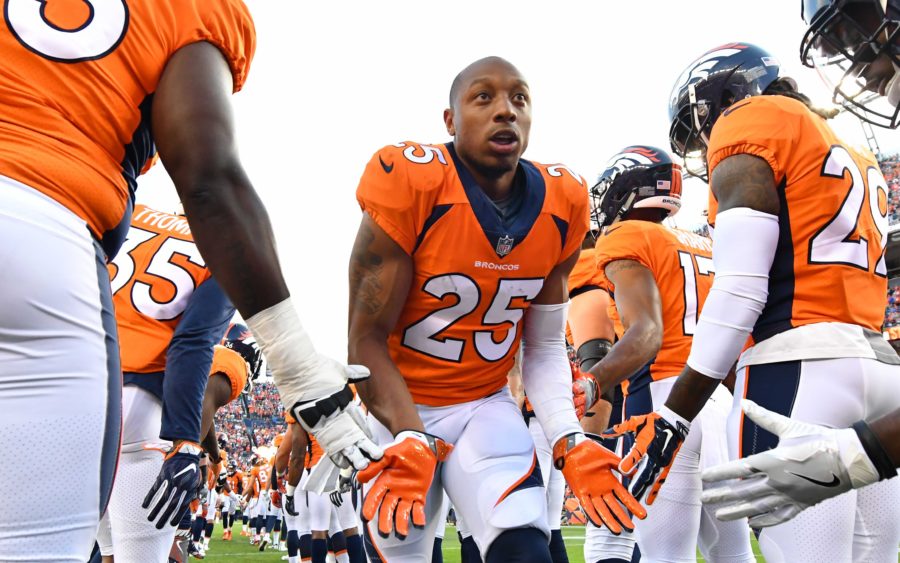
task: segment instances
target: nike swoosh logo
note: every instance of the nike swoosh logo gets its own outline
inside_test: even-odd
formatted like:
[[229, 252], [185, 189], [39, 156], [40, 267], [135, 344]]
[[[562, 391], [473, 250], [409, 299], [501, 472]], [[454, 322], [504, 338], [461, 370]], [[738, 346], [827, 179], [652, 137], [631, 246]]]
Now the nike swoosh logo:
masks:
[[197, 469], [195, 465], [191, 464], [183, 469], [174, 476], [177, 477], [190, 471], [196, 471]]
[[838, 486], [841, 483], [838, 477], [832, 473], [832, 479], [830, 482], [822, 481], [803, 475], [795, 473], [788, 471], [788, 473], [800, 478], [821, 486], [831, 488]]
[[723, 116], [727, 116], [731, 114], [732, 112], [744, 107], [750, 103], [750, 101], [746, 101], [746, 102], [739, 104], [732, 105], [732, 106], [728, 108], [723, 112]]
[[379, 156], [379, 160], [382, 167], [387, 174], [391, 173], [393, 169], [394, 165], [392, 164], [389, 165], [385, 163], [381, 157], [382, 156]]

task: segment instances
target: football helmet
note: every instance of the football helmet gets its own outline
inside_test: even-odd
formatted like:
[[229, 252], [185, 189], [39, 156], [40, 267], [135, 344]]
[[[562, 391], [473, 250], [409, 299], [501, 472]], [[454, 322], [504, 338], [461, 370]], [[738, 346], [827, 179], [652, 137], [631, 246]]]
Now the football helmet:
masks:
[[225, 450], [227, 448], [229, 441], [228, 435], [224, 432], [219, 432], [217, 435], [217, 441], [218, 445], [221, 450]]
[[809, 27], [801, 43], [801, 60], [806, 66], [814, 67], [833, 92], [833, 101], [861, 119], [882, 127], [893, 128], [900, 126], [900, 0], [802, 0], [802, 17]]
[[777, 59], [761, 48], [748, 43], [730, 43], [709, 51], [691, 63], [682, 73], [672, 89], [669, 104], [670, 131], [669, 136], [672, 151], [685, 160], [687, 173], [707, 180], [706, 163], [706, 151], [713, 125], [724, 110], [737, 101], [753, 96], [760, 95], [779, 77], [780, 64]]
[[591, 210], [592, 217], [601, 230], [613, 224], [632, 209], [647, 208], [656, 208], [666, 210], [669, 216], [675, 215], [681, 206], [682, 178], [681, 167], [673, 162], [666, 152], [658, 148], [647, 146], [628, 146], [611, 159], [595, 185], [590, 188]]
[[237, 464], [235, 460], [230, 460], [228, 461], [227, 472], [228, 476], [232, 476], [236, 473], [237, 469]]
[[233, 323], [229, 328], [222, 342], [222, 345], [239, 353], [248, 364], [248, 376], [246, 385], [243, 392], [249, 392], [254, 382], [259, 378], [263, 362], [263, 357], [260, 349], [253, 335], [245, 325], [237, 323]]

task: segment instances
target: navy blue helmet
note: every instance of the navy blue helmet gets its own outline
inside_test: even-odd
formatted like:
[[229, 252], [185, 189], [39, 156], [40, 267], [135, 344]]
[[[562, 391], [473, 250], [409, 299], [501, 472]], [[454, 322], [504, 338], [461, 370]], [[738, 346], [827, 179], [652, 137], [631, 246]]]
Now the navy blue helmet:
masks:
[[609, 226], [633, 209], [646, 208], [657, 208], [667, 211], [667, 217], [675, 214], [681, 208], [682, 177], [681, 167], [674, 163], [665, 151], [651, 146], [630, 146], [623, 149], [611, 159], [595, 185], [590, 188], [591, 208], [592, 218], [601, 230]]
[[[711, 50], [694, 61], [684, 70], [672, 89], [669, 105], [670, 131], [669, 138], [673, 152], [685, 160], [687, 171], [691, 174], [706, 179], [705, 155], [712, 128], [721, 113], [735, 102], [752, 96], [761, 95], [779, 76], [780, 65], [777, 59], [761, 48], [748, 43], [730, 43]], [[699, 167], [691, 167], [688, 162], [696, 159], [703, 164]]]
[[237, 352], [242, 356], [249, 366], [247, 384], [244, 390], [247, 393], [260, 375], [263, 359], [260, 349], [253, 335], [245, 325], [237, 323], [233, 323], [228, 329], [222, 342], [222, 345]]

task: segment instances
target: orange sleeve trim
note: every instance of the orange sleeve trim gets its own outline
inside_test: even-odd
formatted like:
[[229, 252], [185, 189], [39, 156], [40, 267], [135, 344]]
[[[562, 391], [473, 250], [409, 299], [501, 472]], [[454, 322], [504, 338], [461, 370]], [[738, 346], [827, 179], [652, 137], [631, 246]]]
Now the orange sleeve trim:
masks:
[[408, 254], [411, 255], [415, 245], [415, 240], [410, 238], [385, 215], [368, 207], [361, 201], [361, 205], [363, 209], [384, 232]]
[[784, 176], [783, 170], [771, 149], [757, 144], [745, 142], [727, 146], [717, 150], [713, 155], [709, 157], [709, 175], [711, 179], [715, 168], [723, 160], [731, 156], [742, 154], [746, 154], [760, 158], [766, 161], [772, 170], [775, 178], [776, 184], [780, 182]]

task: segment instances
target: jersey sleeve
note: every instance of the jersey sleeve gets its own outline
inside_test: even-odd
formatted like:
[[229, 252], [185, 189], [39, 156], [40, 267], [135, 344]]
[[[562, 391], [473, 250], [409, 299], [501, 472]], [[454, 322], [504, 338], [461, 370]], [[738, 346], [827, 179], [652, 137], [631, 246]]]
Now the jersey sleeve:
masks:
[[242, 0], [182, 0], [176, 3], [178, 11], [179, 32], [173, 52], [188, 44], [205, 41], [214, 45], [222, 52], [232, 72], [234, 93], [241, 90], [246, 80], [255, 51], [256, 43], [255, 26], [248, 9]]
[[160, 438], [168, 440], [182, 439], [199, 442], [202, 402], [213, 357], [213, 347], [222, 337], [235, 312], [234, 308], [214, 278], [208, 278], [192, 294], [166, 352], [166, 367], [163, 382], [163, 408]]
[[717, 121], [712, 130], [708, 150], [708, 167], [710, 179], [716, 166], [727, 157], [739, 154], [747, 154], [765, 159], [773, 171], [777, 183], [785, 176], [786, 164], [790, 159], [790, 149], [798, 141], [796, 133], [794, 114], [790, 107], [790, 99], [778, 100], [783, 96], [758, 96], [735, 103], [726, 109]]
[[641, 221], [623, 221], [610, 227], [604, 235], [599, 238], [594, 250], [598, 272], [598, 278], [609, 290], [614, 290], [614, 284], [606, 277], [605, 270], [606, 266], [612, 262], [619, 260], [633, 260], [652, 270], [653, 249], [646, 230]]
[[585, 179], [579, 177], [580, 183], [569, 179], [567, 187], [570, 205], [569, 226], [563, 248], [561, 260], [565, 260], [580, 248], [590, 227], [590, 208]]
[[583, 249], [575, 266], [571, 272], [568, 279], [568, 290], [570, 299], [592, 290], [602, 289], [597, 279], [598, 276], [596, 262], [596, 258], [593, 251]]
[[402, 149], [395, 146], [387, 146], [376, 153], [369, 162], [360, 181], [356, 195], [361, 209], [369, 215], [378, 226], [408, 254], [412, 254], [415, 248], [418, 236], [429, 213], [431, 189], [444, 178], [434, 167], [444, 166], [436, 160], [429, 164], [417, 164], [409, 162], [402, 154]]
[[241, 355], [233, 350], [223, 347], [225, 346], [215, 345], [212, 363], [209, 373], [210, 377], [218, 373], [224, 374], [228, 379], [230, 383], [232, 391], [230, 400], [234, 400], [241, 392], [246, 384], [248, 376], [247, 363]]

